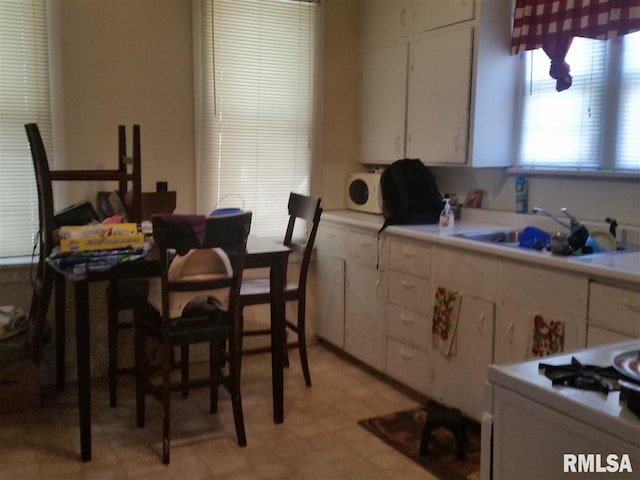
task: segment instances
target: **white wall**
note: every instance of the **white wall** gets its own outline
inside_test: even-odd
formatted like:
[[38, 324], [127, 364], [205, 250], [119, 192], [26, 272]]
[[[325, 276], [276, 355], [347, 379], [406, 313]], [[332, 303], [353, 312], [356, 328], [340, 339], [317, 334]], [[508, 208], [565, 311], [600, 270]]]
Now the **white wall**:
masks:
[[[178, 192], [178, 211], [191, 212], [195, 207], [195, 176], [191, 2], [187, 0], [55, 0], [50, 3], [51, 53], [54, 86], [55, 168], [82, 169], [117, 168], [117, 125], [126, 124], [129, 140], [131, 135], [131, 124], [141, 124], [142, 183], [144, 191], [154, 191], [156, 180], [168, 181], [170, 189]], [[83, 198], [95, 199], [96, 185], [75, 183], [66, 199], [60, 194], [55, 197], [60, 200], [59, 208]], [[97, 185], [98, 189], [114, 190], [117, 184]]]
[[[566, 207], [581, 220], [603, 221], [607, 217], [613, 217], [621, 224], [640, 226], [640, 185], [639, 180], [584, 177], [580, 178], [559, 176], [555, 177], [530, 175], [525, 175], [528, 181], [529, 191], [529, 209], [538, 206], [561, 215], [559, 211], [560, 207]], [[504, 169], [486, 169], [446, 168], [442, 167], [432, 169], [442, 193], [456, 193], [461, 200], [469, 190], [480, 189], [484, 191], [482, 208], [515, 212], [515, 177], [506, 173]]]

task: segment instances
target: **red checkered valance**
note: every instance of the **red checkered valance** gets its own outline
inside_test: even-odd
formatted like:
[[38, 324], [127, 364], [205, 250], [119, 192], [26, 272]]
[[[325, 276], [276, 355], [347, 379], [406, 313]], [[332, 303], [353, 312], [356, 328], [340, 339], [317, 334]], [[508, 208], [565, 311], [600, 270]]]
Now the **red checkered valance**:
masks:
[[576, 36], [597, 39], [606, 39], [615, 37], [640, 30], [640, 0], [517, 0], [515, 8], [511, 48], [512, 54], [541, 47], [546, 43], [556, 41], [563, 38]]

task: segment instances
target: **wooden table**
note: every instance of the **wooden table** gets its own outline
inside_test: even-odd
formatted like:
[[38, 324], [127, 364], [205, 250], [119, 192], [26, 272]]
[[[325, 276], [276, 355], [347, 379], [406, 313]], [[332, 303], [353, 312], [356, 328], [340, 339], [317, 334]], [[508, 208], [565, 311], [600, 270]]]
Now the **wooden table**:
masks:
[[[158, 261], [149, 255], [146, 259], [122, 263], [107, 271], [76, 275], [61, 270], [50, 264], [49, 265], [55, 272], [55, 318], [56, 340], [56, 378], [58, 390], [63, 390], [65, 381], [65, 310], [66, 280], [70, 281], [74, 288], [76, 336], [79, 417], [81, 448], [81, 460], [86, 461], [91, 460], [91, 407], [90, 374], [90, 320], [89, 287], [90, 282], [158, 276], [160, 272]], [[270, 286], [272, 294], [271, 311], [271, 333], [273, 418], [275, 423], [282, 423], [284, 419], [283, 395], [284, 385], [283, 373], [285, 354], [285, 304], [283, 292], [286, 281], [287, 262], [290, 249], [282, 244], [271, 239], [249, 237], [245, 268], [257, 268], [266, 267], [270, 269]]]

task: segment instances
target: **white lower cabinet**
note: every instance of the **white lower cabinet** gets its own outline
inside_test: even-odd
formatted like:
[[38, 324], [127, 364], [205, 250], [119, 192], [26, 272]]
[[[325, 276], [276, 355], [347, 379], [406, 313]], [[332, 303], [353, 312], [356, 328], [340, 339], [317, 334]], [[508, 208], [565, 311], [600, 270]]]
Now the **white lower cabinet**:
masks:
[[429, 396], [432, 382], [429, 372], [430, 358], [428, 353], [412, 346], [389, 337], [387, 340], [387, 360], [386, 371], [388, 375], [403, 384], [425, 395]]
[[386, 327], [384, 309], [384, 278], [382, 272], [370, 267], [353, 262], [348, 262], [346, 275], [345, 320], [344, 350], [356, 358], [373, 367], [380, 370], [384, 369], [386, 357]]
[[444, 355], [440, 350], [434, 349], [431, 354], [430, 369], [430, 375], [432, 379], [431, 392], [431, 398], [452, 407], [458, 408], [468, 416], [479, 421], [482, 417], [486, 372], [488, 365], [492, 363], [495, 307], [494, 302], [463, 294], [461, 302], [455, 339], [455, 352], [448, 356]]
[[340, 348], [344, 348], [344, 323], [345, 301], [345, 263], [344, 259], [318, 252], [316, 266], [316, 273], [320, 284], [316, 292], [318, 305], [316, 325], [314, 327], [315, 334]]
[[340, 348], [344, 347], [345, 281], [345, 261], [347, 249], [347, 233], [346, 228], [330, 223], [320, 223], [316, 238], [316, 247], [314, 269], [316, 280], [313, 284], [315, 288], [315, 297], [317, 301], [316, 316], [314, 324], [314, 334]]
[[418, 242], [391, 237], [389, 241], [388, 283], [388, 301], [386, 305], [387, 321], [387, 354], [386, 371], [389, 376], [423, 394], [429, 396], [431, 389], [431, 379], [429, 372], [431, 349], [431, 315], [433, 308], [433, 290], [431, 282], [431, 247]]
[[431, 375], [433, 379], [431, 396], [436, 400], [461, 410], [468, 416], [477, 420], [481, 420], [486, 370], [493, 360], [494, 346], [495, 302], [498, 276], [502, 268], [502, 263], [494, 258], [448, 248], [432, 248], [434, 296], [436, 288], [444, 288], [457, 292], [460, 298], [459, 312], [455, 340], [455, 352], [447, 356], [435, 347], [431, 357]]
[[587, 341], [588, 347], [618, 341], [640, 338], [640, 291], [608, 285], [592, 281], [589, 286], [589, 296]]
[[533, 348], [534, 323], [536, 315], [546, 323], [558, 322], [562, 325], [563, 337], [561, 352], [584, 348], [586, 344], [586, 326], [588, 295], [588, 278], [579, 275], [559, 272], [537, 267], [520, 265], [510, 262], [504, 264], [504, 270], [500, 276], [499, 300], [496, 305], [497, 310], [496, 319], [497, 325], [495, 339], [496, 350], [494, 358], [495, 363], [510, 363], [534, 357]]
[[[359, 360], [424, 395], [449, 406], [459, 408], [469, 417], [481, 421], [488, 365], [511, 363], [533, 357], [535, 316], [547, 324], [558, 321], [561, 326], [562, 351], [578, 350], [586, 346], [640, 337], [640, 292], [632, 285], [612, 285], [589, 280], [588, 276], [539, 264], [516, 262], [506, 257], [455, 248], [387, 232], [377, 239], [377, 224], [369, 228], [327, 221], [320, 226], [317, 239], [316, 274], [317, 314], [315, 333]], [[455, 340], [455, 352], [445, 355], [433, 342], [432, 323], [436, 289], [440, 287], [455, 291], [461, 298]]]

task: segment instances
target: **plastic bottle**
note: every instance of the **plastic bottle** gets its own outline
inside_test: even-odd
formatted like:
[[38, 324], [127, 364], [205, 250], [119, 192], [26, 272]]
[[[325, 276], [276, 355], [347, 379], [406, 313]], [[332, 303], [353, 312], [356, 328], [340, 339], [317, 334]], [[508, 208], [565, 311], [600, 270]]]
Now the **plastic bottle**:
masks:
[[516, 207], [516, 213], [528, 213], [528, 192], [527, 183], [525, 177], [520, 175], [515, 177], [515, 185]]
[[454, 224], [455, 220], [453, 212], [450, 205], [450, 199], [445, 197], [445, 204], [439, 218], [439, 225], [441, 233], [451, 233], [454, 228]]

